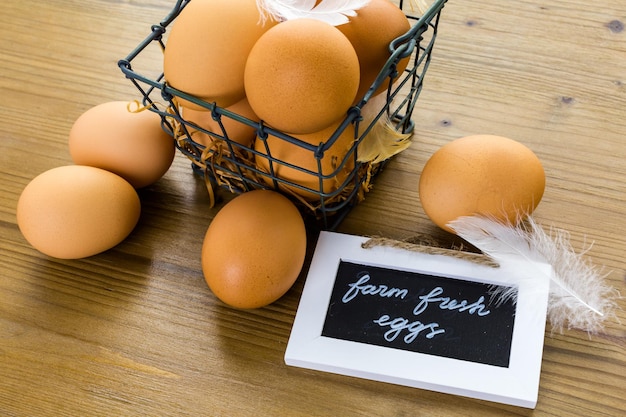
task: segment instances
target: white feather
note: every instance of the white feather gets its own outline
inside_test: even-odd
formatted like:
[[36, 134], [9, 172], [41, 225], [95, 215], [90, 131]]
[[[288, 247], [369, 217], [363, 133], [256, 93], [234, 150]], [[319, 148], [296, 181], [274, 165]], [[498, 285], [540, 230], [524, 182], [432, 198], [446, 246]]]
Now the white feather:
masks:
[[347, 23], [350, 16], [355, 16], [357, 10], [368, 4], [370, 0], [323, 0], [316, 6], [316, 0], [257, 0], [257, 6], [260, 12], [262, 22], [269, 19], [281, 21], [303, 18], [310, 18], [323, 21], [335, 26]]
[[[619, 295], [616, 290], [607, 285], [604, 281], [605, 276], [580, 254], [575, 252], [570, 243], [568, 233], [554, 228], [549, 236], [529, 215], [517, 227], [483, 216], [468, 216], [459, 218], [448, 225], [456, 234], [470, 243], [501, 265], [516, 259], [546, 263], [552, 266], [553, 274], [545, 278], [551, 280], [548, 310], [548, 318], [553, 329], [562, 332], [564, 328], [570, 329], [574, 328], [583, 330], [589, 333], [597, 333], [602, 330], [604, 320], [611, 316], [617, 304], [615, 300]], [[512, 292], [498, 294], [500, 301], [516, 295]], [[527, 271], [531, 274], [539, 273], [539, 268]]]

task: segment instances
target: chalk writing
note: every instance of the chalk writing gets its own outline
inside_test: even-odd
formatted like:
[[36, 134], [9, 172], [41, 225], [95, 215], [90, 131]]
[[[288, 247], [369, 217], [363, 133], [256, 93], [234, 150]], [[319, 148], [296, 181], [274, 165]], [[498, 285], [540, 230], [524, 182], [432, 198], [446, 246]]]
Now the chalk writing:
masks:
[[408, 344], [413, 342], [422, 331], [426, 330], [430, 330], [425, 336], [426, 338], [431, 339], [438, 334], [445, 333], [445, 329], [439, 329], [438, 323], [423, 324], [419, 321], [409, 322], [407, 318], [400, 317], [393, 319], [388, 315], [383, 315], [373, 322], [382, 327], [390, 326], [390, 329], [384, 333], [384, 339], [390, 342], [396, 339], [403, 330], [405, 330], [409, 333], [403, 338], [404, 342]]
[[360, 294], [365, 295], [376, 295], [387, 298], [395, 297], [404, 298], [408, 295], [408, 289], [390, 288], [385, 285], [376, 285], [366, 284], [370, 279], [369, 273], [362, 273], [356, 282], [348, 284], [349, 289], [342, 298], [342, 302], [346, 303], [350, 301]]
[[494, 305], [488, 296], [492, 285], [471, 280], [362, 264], [341, 260], [338, 267], [322, 331], [324, 337], [352, 341], [455, 359], [506, 367], [509, 363], [515, 317], [515, 304], [509, 301]]
[[439, 303], [439, 308], [443, 310], [456, 310], [460, 313], [467, 311], [470, 314], [476, 314], [479, 316], [485, 316], [490, 314], [490, 310], [485, 310], [486, 308], [484, 302], [486, 297], [482, 296], [474, 303], [468, 304], [467, 300], [458, 301], [449, 297], [437, 297], [445, 292], [442, 287], [437, 287], [432, 290], [427, 295], [419, 297], [420, 301], [413, 310], [413, 314], [417, 316], [427, 309], [430, 303]]
[[[384, 334], [384, 339], [390, 342], [395, 340], [403, 331], [407, 332], [403, 339], [406, 344], [412, 343], [422, 332], [429, 330], [424, 335], [427, 339], [431, 339], [440, 334], [445, 333], [445, 329], [439, 328], [439, 323], [424, 323], [418, 320], [412, 321], [403, 317], [391, 318], [387, 313], [372, 321], [382, 327], [390, 327]], [[428, 294], [419, 296], [419, 302], [413, 310], [413, 315], [417, 316], [426, 311], [431, 304], [436, 305], [442, 310], [456, 311], [458, 313], [466, 312], [471, 315], [475, 314], [480, 317], [490, 314], [484, 303], [486, 297], [480, 296], [475, 302], [471, 303], [467, 300], [458, 300], [450, 297], [442, 296], [444, 289], [439, 286], [432, 289]], [[408, 289], [392, 287], [381, 284], [377, 285], [369, 284], [371, 277], [368, 272], [359, 272], [356, 281], [348, 284], [349, 289], [343, 294], [342, 303], [348, 303], [360, 295], [367, 295], [385, 298], [397, 298], [404, 299], [409, 293]]]

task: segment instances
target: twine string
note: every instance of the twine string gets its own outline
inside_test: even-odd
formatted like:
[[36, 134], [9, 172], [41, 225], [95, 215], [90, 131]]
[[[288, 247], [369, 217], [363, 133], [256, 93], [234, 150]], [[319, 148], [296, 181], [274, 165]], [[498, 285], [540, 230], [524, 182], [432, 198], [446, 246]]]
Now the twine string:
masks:
[[377, 236], [373, 236], [361, 244], [362, 248], [369, 249], [380, 246], [390, 247], [433, 255], [441, 255], [448, 256], [473, 262], [482, 265], [493, 267], [499, 267], [499, 265], [489, 257], [482, 254], [467, 252], [463, 248], [451, 249], [444, 248], [421, 243], [415, 243], [416, 239], [412, 238], [402, 240], [398, 240]]

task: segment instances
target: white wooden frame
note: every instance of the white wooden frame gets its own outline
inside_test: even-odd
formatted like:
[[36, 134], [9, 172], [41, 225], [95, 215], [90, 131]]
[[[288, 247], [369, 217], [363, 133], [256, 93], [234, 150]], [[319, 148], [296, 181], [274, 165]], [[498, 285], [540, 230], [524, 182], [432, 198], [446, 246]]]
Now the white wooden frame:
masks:
[[[530, 275], [527, 264], [506, 270], [490, 267], [448, 256], [428, 254], [382, 246], [364, 249], [360, 246], [368, 238], [324, 231], [320, 235], [308, 274], [285, 354], [285, 361], [288, 365], [357, 377], [508, 404], [534, 409], [537, 403], [547, 308], [549, 281], [543, 277]], [[518, 295], [509, 366], [500, 367], [330, 338], [321, 335], [340, 260], [395, 269], [495, 284], [502, 283], [502, 276], [518, 276]], [[552, 269], [547, 265], [536, 265], [550, 274]]]

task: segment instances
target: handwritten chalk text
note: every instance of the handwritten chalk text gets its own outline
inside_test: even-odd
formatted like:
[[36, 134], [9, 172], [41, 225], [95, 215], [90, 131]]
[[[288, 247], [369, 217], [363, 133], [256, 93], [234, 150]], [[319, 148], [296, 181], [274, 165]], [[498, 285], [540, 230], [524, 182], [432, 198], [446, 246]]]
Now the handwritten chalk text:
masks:
[[[427, 339], [431, 339], [447, 331], [436, 322], [426, 323], [419, 320], [412, 321], [404, 317], [392, 317], [387, 314], [382, 314], [379, 318], [372, 321], [385, 331], [383, 336], [386, 341], [392, 342], [403, 335], [402, 340], [407, 344], [413, 343], [421, 335]], [[473, 303], [465, 299], [459, 300], [444, 295], [444, 289], [438, 285], [426, 294], [417, 296], [418, 302], [412, 310], [413, 316], [418, 316], [426, 311], [430, 307], [438, 308], [442, 310], [454, 311], [459, 314], [464, 313], [481, 317], [491, 314], [485, 304], [485, 297], [481, 296]], [[383, 298], [393, 298], [406, 299], [409, 294], [408, 289], [392, 287], [382, 284], [377, 285], [370, 283], [371, 275], [366, 271], [356, 274], [356, 281], [348, 284], [348, 288], [342, 298], [343, 304], [348, 303], [359, 296], [375, 296]]]
[[439, 303], [439, 308], [443, 310], [455, 310], [460, 313], [467, 312], [472, 315], [485, 316], [490, 314], [490, 310], [486, 310], [485, 297], [481, 296], [478, 300], [470, 304], [467, 300], [458, 301], [449, 297], [438, 297], [445, 291], [440, 287], [436, 287], [426, 295], [419, 296], [420, 301], [413, 310], [413, 314], [417, 316], [426, 310], [430, 303]]
[[363, 295], [377, 295], [381, 297], [390, 298], [394, 297], [404, 299], [408, 294], [408, 289], [390, 288], [385, 285], [378, 285], [366, 284], [370, 279], [370, 275], [364, 272], [355, 283], [348, 284], [349, 289], [342, 298], [342, 303], [347, 303], [360, 294]]
[[425, 335], [426, 338], [431, 339], [437, 335], [445, 332], [445, 329], [440, 329], [438, 323], [434, 323], [426, 324], [419, 321], [410, 322], [407, 318], [400, 317], [393, 319], [388, 315], [383, 315], [373, 322], [377, 324], [381, 327], [390, 327], [384, 334], [384, 339], [390, 342], [395, 340], [403, 330], [407, 331], [407, 335], [403, 338], [404, 342], [408, 344], [413, 342], [422, 331], [430, 330]]

